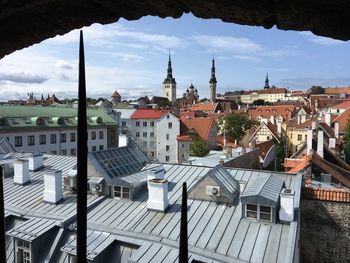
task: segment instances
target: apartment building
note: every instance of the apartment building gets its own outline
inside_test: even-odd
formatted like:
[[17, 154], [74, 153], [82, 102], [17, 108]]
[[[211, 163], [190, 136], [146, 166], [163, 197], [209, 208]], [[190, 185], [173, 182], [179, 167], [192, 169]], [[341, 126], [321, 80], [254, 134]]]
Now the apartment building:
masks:
[[130, 116], [131, 120], [131, 130], [130, 134], [138, 145], [151, 160], [157, 160], [161, 162], [174, 163], [178, 163], [178, 147], [176, 138], [180, 133], [180, 123], [179, 118], [174, 115], [167, 110], [151, 109], [138, 109]]
[[[17, 151], [36, 152], [64, 155], [76, 155], [77, 151], [77, 109], [73, 108], [47, 107], [33, 106], [0, 106], [0, 137], [6, 138], [15, 148]], [[95, 109], [88, 109], [87, 113], [88, 135], [88, 151], [97, 151], [118, 146], [117, 134], [116, 130], [117, 126], [114, 120], [101, 110]]]

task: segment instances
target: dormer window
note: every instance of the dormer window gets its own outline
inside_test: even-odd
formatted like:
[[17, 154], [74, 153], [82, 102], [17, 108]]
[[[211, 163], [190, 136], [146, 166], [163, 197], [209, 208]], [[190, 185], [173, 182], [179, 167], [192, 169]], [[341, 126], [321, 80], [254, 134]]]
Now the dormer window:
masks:
[[246, 218], [258, 219], [257, 220], [272, 222], [271, 211], [271, 207], [267, 206], [258, 205], [252, 204], [246, 204], [245, 215]]
[[15, 254], [15, 262], [18, 263], [28, 263], [32, 262], [31, 259], [31, 246], [30, 242], [25, 241], [20, 239], [16, 239], [15, 245], [16, 243], [15, 249], [16, 253]]

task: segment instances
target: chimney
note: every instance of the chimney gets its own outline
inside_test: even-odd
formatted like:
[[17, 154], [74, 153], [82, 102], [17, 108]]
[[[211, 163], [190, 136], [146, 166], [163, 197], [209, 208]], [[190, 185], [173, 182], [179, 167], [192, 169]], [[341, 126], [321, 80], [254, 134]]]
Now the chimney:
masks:
[[271, 115], [270, 118], [270, 122], [273, 124], [275, 124], [275, 119], [273, 115]]
[[312, 120], [312, 130], [315, 130], [316, 128], [316, 121]]
[[312, 143], [313, 135], [313, 131], [312, 129], [308, 129], [307, 132], [307, 155], [310, 155], [310, 153], [312, 150]]
[[302, 114], [301, 117], [301, 123], [307, 122], [306, 121], [306, 114]]
[[41, 153], [32, 153], [32, 155], [30, 155], [28, 159], [29, 161], [29, 170], [32, 171], [36, 171], [42, 168], [43, 166], [43, 154]]
[[333, 149], [336, 148], [336, 138], [329, 138], [329, 148]]
[[324, 135], [322, 130], [318, 130], [318, 134], [317, 147], [317, 153], [322, 159], [323, 157], [323, 147]]
[[148, 175], [147, 179], [149, 180], [154, 179], [162, 179], [162, 180], [164, 179], [165, 171], [163, 166], [156, 166], [158, 167], [154, 167], [149, 170], [148, 171]]
[[152, 210], [164, 212], [168, 206], [169, 205], [168, 196], [168, 182], [167, 180], [154, 178], [155, 179], [149, 179], [148, 182], [148, 196], [147, 209]]
[[283, 188], [280, 194], [280, 206], [279, 217], [281, 221], [291, 222], [294, 221], [294, 190]]
[[328, 112], [326, 113], [325, 114], [325, 123], [329, 126], [331, 126], [331, 114], [332, 113]]
[[297, 115], [297, 124], [300, 125], [301, 123], [301, 115]]
[[56, 204], [61, 200], [63, 199], [62, 178], [62, 172], [61, 170], [51, 169], [47, 169], [49, 170], [45, 170], [44, 177], [44, 193], [43, 200], [46, 202]]
[[219, 163], [219, 165], [224, 165], [225, 156], [220, 156]]
[[334, 123], [334, 133], [336, 138], [339, 138], [339, 122], [337, 121], [335, 122]]
[[30, 182], [29, 169], [29, 161], [26, 159], [19, 159], [14, 161], [14, 183], [17, 184], [23, 185]]
[[282, 132], [282, 122], [281, 121], [277, 121], [277, 131], [280, 135]]

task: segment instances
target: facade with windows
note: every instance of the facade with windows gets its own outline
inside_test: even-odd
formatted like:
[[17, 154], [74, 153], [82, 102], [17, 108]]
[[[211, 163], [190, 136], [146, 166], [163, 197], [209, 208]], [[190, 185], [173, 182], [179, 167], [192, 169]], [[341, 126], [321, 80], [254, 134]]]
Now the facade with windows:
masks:
[[[38, 152], [54, 154], [69, 155], [76, 155], [77, 141], [77, 116], [76, 118], [77, 110], [74, 108], [62, 108], [27, 106], [0, 106], [0, 111], [2, 112], [0, 130], [0, 137], [6, 138], [14, 146], [17, 151], [32, 152]], [[116, 147], [118, 143], [116, 130], [117, 126], [113, 119], [101, 110], [93, 109], [88, 109], [87, 113], [88, 135], [88, 151], [95, 151], [112, 147]]]
[[150, 160], [156, 160], [163, 162], [178, 163], [178, 147], [176, 139], [180, 132], [180, 121], [177, 117], [168, 111], [156, 109], [137, 109], [131, 117], [131, 126], [130, 135], [144, 152]]

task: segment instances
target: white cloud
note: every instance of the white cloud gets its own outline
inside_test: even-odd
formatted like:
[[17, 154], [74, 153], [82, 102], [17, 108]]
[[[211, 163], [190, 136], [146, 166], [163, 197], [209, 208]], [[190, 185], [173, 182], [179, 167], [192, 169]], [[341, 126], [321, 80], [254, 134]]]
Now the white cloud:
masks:
[[261, 59], [257, 57], [253, 56], [245, 55], [234, 55], [233, 58], [246, 61], [253, 62], [261, 62]]
[[309, 41], [316, 44], [326, 46], [332, 46], [346, 43], [347, 42], [343, 41], [326, 37], [318, 36], [314, 35], [313, 33], [308, 31], [303, 31], [305, 32], [300, 32], [301, 35], [307, 36], [308, 40]]
[[137, 63], [142, 61], [146, 59], [142, 56], [130, 53], [114, 52], [100, 51], [96, 52], [96, 53], [105, 55], [113, 57], [119, 57], [124, 61], [132, 62], [136, 62]]
[[48, 77], [42, 75], [36, 74], [31, 73], [31, 72], [20, 71], [18, 72], [12, 72], [10, 73], [0, 72], [0, 82], [1, 80], [3, 84], [7, 82], [17, 83], [26, 84], [40, 84], [48, 80]]
[[65, 60], [59, 60], [55, 63], [55, 67], [59, 69], [69, 69], [67, 70], [77, 69], [78, 67], [78, 63], [76, 62], [69, 62]]

